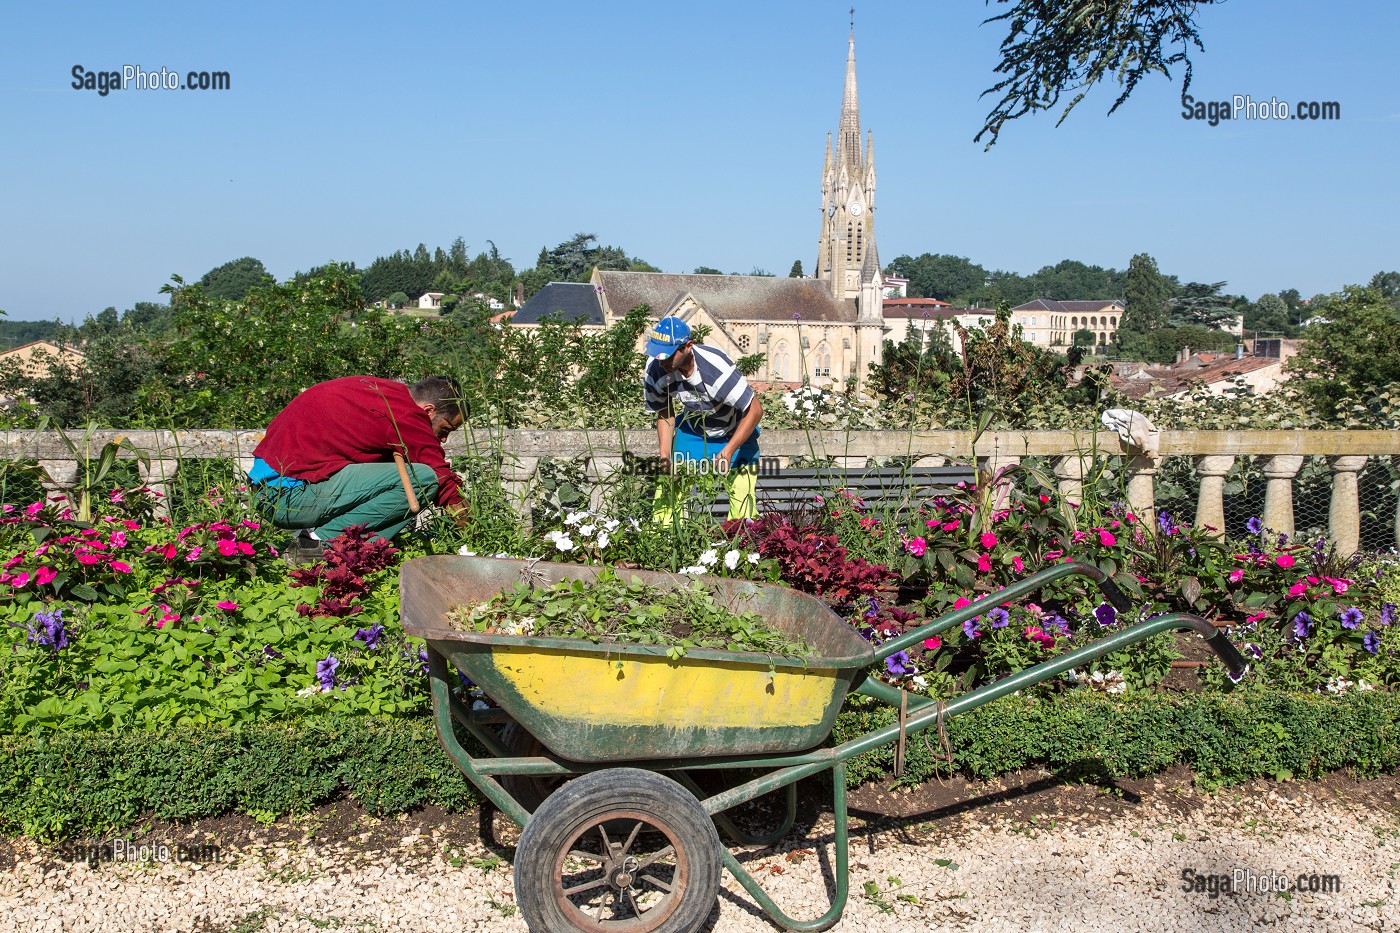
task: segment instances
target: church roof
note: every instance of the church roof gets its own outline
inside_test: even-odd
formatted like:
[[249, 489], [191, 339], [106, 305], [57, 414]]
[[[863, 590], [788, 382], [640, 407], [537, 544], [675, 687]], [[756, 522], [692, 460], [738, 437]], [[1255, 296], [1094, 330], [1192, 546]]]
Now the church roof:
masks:
[[719, 320], [792, 320], [798, 314], [805, 321], [852, 323], [857, 319], [854, 306], [832, 296], [827, 283], [819, 280], [760, 276], [740, 276], [601, 271], [597, 275], [602, 285], [609, 311], [616, 317], [641, 304], [647, 304], [657, 316], [665, 315], [678, 300], [689, 294]]
[[557, 314], [564, 321], [600, 325], [604, 323], [602, 308], [597, 291], [592, 284], [553, 282], [547, 284], [514, 313], [512, 324], [537, 324], [551, 314]]

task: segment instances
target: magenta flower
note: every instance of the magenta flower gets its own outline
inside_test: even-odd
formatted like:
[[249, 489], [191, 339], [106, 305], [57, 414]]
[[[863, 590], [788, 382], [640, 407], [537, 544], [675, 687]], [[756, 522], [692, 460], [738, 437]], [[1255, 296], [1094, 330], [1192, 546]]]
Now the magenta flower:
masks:
[[236, 612], [239, 607], [236, 602], [229, 600], [223, 600], [216, 603], [216, 607], [227, 612]]
[[1013, 567], [1016, 573], [1023, 573], [1025, 568], [1024, 562], [1021, 557], [1017, 555], [1013, 555], [1011, 559]]
[[1244, 571], [1240, 569], [1237, 569], [1230, 572], [1228, 576], [1229, 583], [1238, 583], [1244, 578]]
[[118, 573], [128, 574], [133, 572], [133, 568], [128, 564], [122, 561], [117, 560], [113, 560], [108, 564], [112, 570]]
[[1276, 556], [1274, 563], [1281, 569], [1288, 569], [1294, 566], [1296, 561], [1292, 555], [1286, 554]]
[[937, 635], [924, 640], [923, 643], [924, 650], [938, 650], [941, 646], [941, 640]]
[[1105, 547], [1111, 547], [1116, 545], [1116, 538], [1112, 533], [1105, 529], [1098, 529], [1100, 544]]
[[983, 548], [989, 551], [997, 545], [998, 541], [997, 536], [991, 532], [985, 532], [979, 537]]
[[58, 572], [47, 566], [41, 566], [35, 571], [34, 578], [35, 585], [46, 585], [56, 578]]
[[992, 568], [990, 557], [986, 552], [979, 555], [978, 562], [978, 572], [990, 572]]
[[909, 553], [916, 557], [922, 557], [926, 552], [926, 539], [921, 536], [911, 540], [906, 543], [906, 548]]

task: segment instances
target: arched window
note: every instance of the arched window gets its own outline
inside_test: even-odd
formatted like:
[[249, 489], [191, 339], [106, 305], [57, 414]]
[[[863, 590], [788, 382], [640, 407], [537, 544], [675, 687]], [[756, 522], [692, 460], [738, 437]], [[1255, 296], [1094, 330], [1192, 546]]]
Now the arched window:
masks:
[[783, 381], [786, 377], [788, 369], [788, 354], [786, 341], [778, 341], [772, 353], [771, 362], [772, 378], [776, 381]]
[[1077, 330], [1079, 326], [1078, 320], [1079, 321], [1078, 317], [1073, 317], [1071, 320], [1071, 326]]

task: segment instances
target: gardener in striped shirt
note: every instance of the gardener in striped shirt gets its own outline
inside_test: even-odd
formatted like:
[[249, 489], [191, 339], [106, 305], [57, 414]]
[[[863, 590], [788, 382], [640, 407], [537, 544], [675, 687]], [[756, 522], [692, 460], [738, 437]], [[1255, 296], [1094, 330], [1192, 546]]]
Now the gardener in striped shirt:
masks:
[[[710, 462], [710, 468], [724, 476], [730, 500], [729, 518], [756, 518], [756, 485], [759, 457], [759, 426], [763, 404], [726, 354], [717, 349], [692, 342], [690, 327], [677, 317], [665, 317], [649, 330], [645, 352], [648, 359], [644, 375], [645, 409], [656, 415], [660, 455], [669, 473], [677, 466]], [[658, 521], [669, 521], [671, 514], [669, 504], [661, 504], [654, 514]]]

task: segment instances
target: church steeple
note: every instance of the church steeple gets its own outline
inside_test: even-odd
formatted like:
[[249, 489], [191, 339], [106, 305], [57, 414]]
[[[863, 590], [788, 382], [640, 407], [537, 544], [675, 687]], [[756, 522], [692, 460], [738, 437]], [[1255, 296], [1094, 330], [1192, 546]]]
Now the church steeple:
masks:
[[826, 282], [835, 297], [856, 304], [862, 321], [880, 319], [880, 274], [873, 222], [875, 179], [872, 133], [862, 148], [853, 23], [849, 35], [842, 101], [833, 161], [830, 133], [828, 137], [822, 184], [822, 224], [815, 277]]

